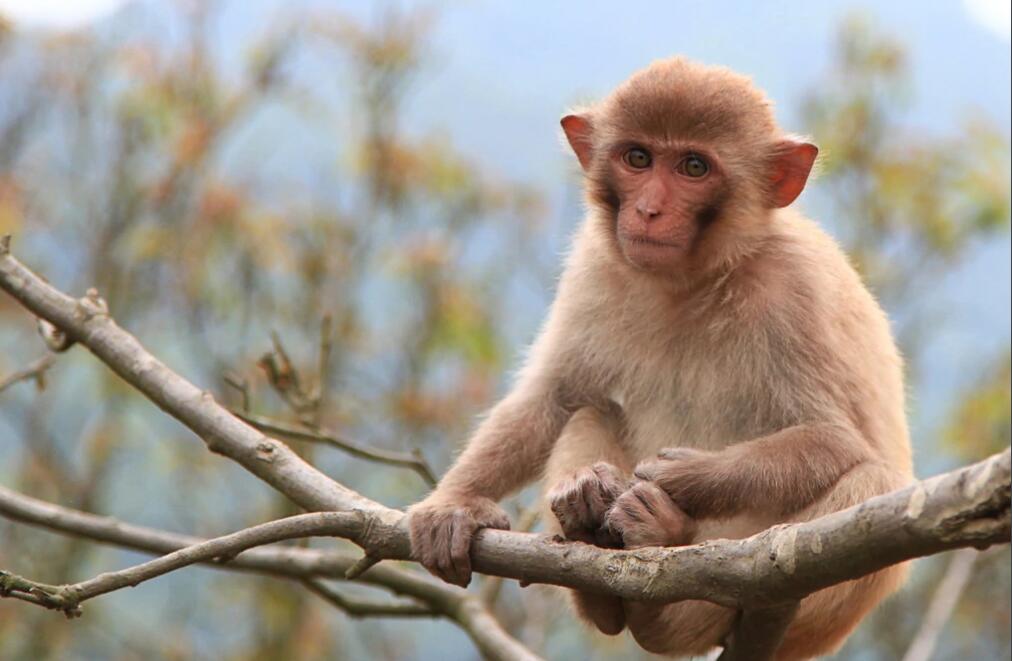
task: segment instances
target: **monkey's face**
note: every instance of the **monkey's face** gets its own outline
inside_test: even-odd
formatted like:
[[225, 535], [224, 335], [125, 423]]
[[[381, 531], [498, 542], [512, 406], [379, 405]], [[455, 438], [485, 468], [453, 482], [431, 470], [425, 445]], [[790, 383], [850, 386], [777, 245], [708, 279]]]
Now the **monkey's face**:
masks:
[[683, 270], [692, 256], [702, 235], [720, 214], [725, 191], [725, 176], [723, 167], [716, 153], [701, 145], [684, 142], [663, 143], [643, 140], [617, 144], [608, 151], [604, 186], [613, 188], [615, 243], [627, 262], [638, 269], [665, 273]]
[[662, 60], [637, 73], [598, 106], [562, 118], [562, 128], [585, 173], [590, 201], [605, 221], [615, 250], [625, 262], [639, 270], [672, 276], [724, 267], [753, 249], [769, 230], [770, 210], [789, 205], [801, 193], [818, 152], [816, 146], [783, 134], [774, 121], [770, 103], [749, 79], [722, 68], [699, 65], [680, 57]]

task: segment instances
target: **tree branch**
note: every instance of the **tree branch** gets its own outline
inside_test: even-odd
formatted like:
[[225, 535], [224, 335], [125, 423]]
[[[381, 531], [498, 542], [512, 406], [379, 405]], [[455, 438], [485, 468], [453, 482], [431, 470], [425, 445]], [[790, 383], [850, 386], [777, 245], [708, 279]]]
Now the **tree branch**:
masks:
[[[487, 658], [524, 661], [538, 658], [506, 632], [484, 609], [476, 597], [459, 588], [441, 582], [427, 575], [385, 565], [367, 570], [356, 582], [385, 589], [399, 595], [416, 599], [428, 605], [434, 615], [445, 617], [462, 628]], [[205, 539], [125, 523], [112, 518], [89, 514], [43, 501], [0, 487], [0, 516], [60, 533], [76, 536], [119, 547], [155, 554], [166, 554], [203, 543]], [[216, 569], [253, 573], [303, 582], [322, 578], [343, 580], [347, 571], [359, 561], [355, 554], [287, 546], [264, 546], [250, 549], [225, 563], [205, 560], [201, 563]]]
[[288, 424], [282, 421], [237, 411], [233, 409], [232, 413], [245, 422], [261, 431], [296, 440], [326, 444], [339, 449], [353, 456], [378, 463], [410, 469], [414, 471], [430, 486], [434, 486], [438, 481], [430, 466], [420, 453], [404, 453], [375, 448], [340, 436], [323, 428], [311, 430]]
[[55, 356], [51, 353], [43, 356], [37, 359], [24, 368], [8, 375], [0, 380], [0, 393], [16, 383], [30, 379], [35, 380], [40, 390], [43, 386], [46, 372], [55, 362]]
[[289, 539], [329, 535], [334, 531], [345, 530], [347, 513], [335, 512], [318, 512], [289, 517], [250, 527], [240, 531], [187, 546], [150, 561], [118, 571], [104, 573], [91, 579], [72, 584], [56, 586], [36, 582], [4, 572], [0, 572], [0, 596], [22, 597], [28, 595], [41, 599], [41, 605], [70, 614], [78, 614], [80, 604], [89, 599], [127, 587], [132, 587], [185, 566], [208, 561], [226, 562], [246, 549]]
[[902, 661], [927, 661], [932, 658], [939, 636], [950, 618], [966, 585], [971, 577], [974, 564], [980, 552], [970, 548], [957, 550], [952, 556], [942, 580], [938, 585], [921, 625], [910, 646], [904, 656]]
[[0, 286], [35, 315], [59, 329], [70, 341], [82, 344], [127, 382], [165, 411], [188, 427], [202, 439], [210, 450], [231, 458], [308, 510], [371, 509], [379, 515], [396, 513], [340, 485], [306, 462], [286, 446], [238, 419], [216, 402], [210, 392], [201, 390], [171, 370], [144, 349], [134, 337], [119, 327], [109, 316], [104, 303], [92, 289], [82, 299], [73, 299], [50, 285], [26, 268], [9, 254], [9, 236], [0, 239]]
[[308, 579], [302, 582], [307, 589], [316, 594], [332, 605], [353, 617], [393, 616], [398, 617], [434, 617], [438, 614], [426, 605], [411, 601], [394, 602], [390, 601], [370, 601], [351, 598], [343, 595], [327, 586], [322, 580]]

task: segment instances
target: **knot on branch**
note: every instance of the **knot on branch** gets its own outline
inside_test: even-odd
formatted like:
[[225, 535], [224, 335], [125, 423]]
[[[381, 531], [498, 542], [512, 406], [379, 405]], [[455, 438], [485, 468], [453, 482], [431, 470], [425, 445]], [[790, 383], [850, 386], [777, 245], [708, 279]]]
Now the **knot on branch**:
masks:
[[84, 296], [78, 299], [75, 314], [81, 321], [86, 321], [99, 316], [108, 316], [109, 311], [107, 302], [100, 296], [95, 288], [89, 288]]
[[34, 603], [49, 609], [62, 611], [68, 619], [80, 617], [82, 613], [77, 599], [71, 596], [64, 587], [47, 585], [35, 582], [5, 571], [0, 570], [0, 597], [13, 597]]
[[67, 333], [46, 320], [39, 318], [37, 321], [37, 331], [49, 350], [55, 353], [63, 353], [75, 344], [75, 340]]

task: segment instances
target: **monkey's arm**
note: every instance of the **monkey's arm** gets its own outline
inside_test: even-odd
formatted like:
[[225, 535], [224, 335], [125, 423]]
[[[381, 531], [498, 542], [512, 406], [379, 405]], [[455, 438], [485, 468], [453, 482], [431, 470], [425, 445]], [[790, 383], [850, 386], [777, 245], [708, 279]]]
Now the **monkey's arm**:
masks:
[[871, 446], [856, 430], [844, 423], [794, 426], [761, 438], [731, 446], [719, 452], [710, 452], [685, 448], [673, 448], [661, 451], [658, 460], [640, 464], [635, 471], [637, 478], [654, 482], [667, 492], [673, 501], [693, 518], [727, 517], [747, 510], [785, 516], [804, 508], [827, 492], [847, 471], [872, 458]]
[[546, 379], [534, 379], [520, 382], [510, 395], [496, 405], [474, 434], [467, 447], [441, 481], [434, 492], [409, 510], [412, 547], [417, 560], [435, 575], [451, 583], [466, 586], [471, 579], [470, 544], [475, 531], [485, 527], [509, 529], [509, 519], [496, 503], [499, 499], [540, 476], [549, 453], [569, 414], [559, 403], [558, 389]]

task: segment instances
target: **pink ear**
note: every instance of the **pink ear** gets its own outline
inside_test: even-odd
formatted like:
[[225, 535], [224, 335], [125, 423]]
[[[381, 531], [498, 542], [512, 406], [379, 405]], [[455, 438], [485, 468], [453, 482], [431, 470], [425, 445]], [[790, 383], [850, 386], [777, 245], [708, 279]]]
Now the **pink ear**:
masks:
[[589, 167], [592, 157], [592, 126], [589, 118], [584, 115], [566, 115], [561, 121], [562, 128], [570, 145], [575, 153], [584, 171]]
[[798, 197], [803, 190], [818, 154], [818, 149], [814, 144], [785, 140], [776, 145], [771, 175], [772, 191], [772, 206], [779, 208], [788, 206]]

